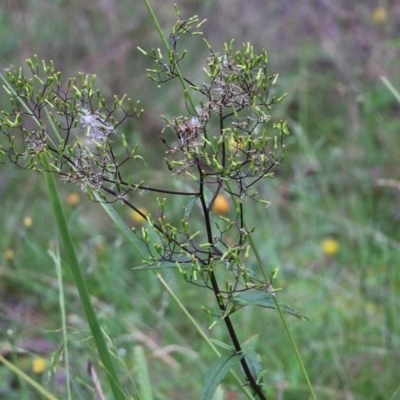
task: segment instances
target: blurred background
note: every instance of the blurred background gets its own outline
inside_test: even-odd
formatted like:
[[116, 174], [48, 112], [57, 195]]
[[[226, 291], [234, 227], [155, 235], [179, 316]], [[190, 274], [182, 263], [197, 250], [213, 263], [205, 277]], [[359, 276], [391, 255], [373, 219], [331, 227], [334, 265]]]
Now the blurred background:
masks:
[[[275, 110], [273, 117], [287, 120], [291, 133], [286, 142], [285, 159], [276, 176], [258, 189], [271, 203], [270, 208], [257, 207], [248, 212], [249, 225], [257, 224], [256, 239], [270, 268], [280, 267], [278, 279], [282, 300], [311, 319], [307, 322], [290, 319], [290, 324], [319, 399], [400, 399], [398, 366], [399, 362], [400, 219], [400, 104], [380, 79], [384, 76], [400, 91], [400, 3], [395, 1], [307, 0], [300, 2], [285, 0], [237, 0], [201, 1], [190, 0], [177, 2], [184, 19], [196, 14], [207, 21], [202, 30], [216, 53], [223, 50], [223, 44], [234, 38], [237, 46], [249, 41], [256, 50], [268, 50], [271, 74], [280, 73], [276, 92], [288, 96]], [[39, 59], [52, 60], [66, 79], [80, 72], [97, 75], [98, 86], [106, 97], [125, 94], [141, 102], [145, 112], [142, 119], [124, 127], [145, 153], [150, 170], [143, 170], [143, 179], [155, 185], [163, 183], [169, 173], [162, 163], [164, 148], [159, 138], [164, 125], [160, 115], [175, 116], [185, 113], [179, 85], [171, 81], [161, 90], [145, 76], [151, 64], [136, 48], [161, 48], [161, 42], [141, 1], [113, 0], [30, 0], [3, 0], [0, 6], [0, 69], [26, 67], [25, 60], [37, 53]], [[134, 346], [143, 345], [149, 360], [155, 399], [185, 399], [198, 397], [204, 374], [214, 357], [181, 317], [152, 274], [131, 271], [141, 262], [98, 205], [88, 201], [78, 188], [60, 184], [77, 250], [102, 321], [131, 372], [135, 374]], [[0, 165], [0, 353], [10, 358], [61, 398], [66, 398], [57, 286], [54, 263], [47, 250], [54, 248], [55, 227], [42, 176], [10, 165]], [[241, 339], [260, 333], [257, 350], [261, 353], [269, 399], [298, 399], [309, 398], [301, 373], [275, 311], [251, 309], [232, 318], [241, 328]], [[67, 315], [75, 398], [86, 398], [89, 389], [83, 384], [90, 381], [85, 371], [86, 361], [97, 359], [71, 278], [66, 270]], [[206, 329], [212, 320], [199, 309], [198, 296], [204, 295], [204, 305], [212, 307], [212, 294], [185, 283], [176, 273], [167, 270], [165, 277]], [[187, 76], [199, 78], [206, 61], [207, 50], [199, 37], [181, 43], [189, 53], [182, 66]], [[28, 388], [0, 365], [0, 399], [37, 398]], [[163, 29], [168, 34], [176, 20], [172, 1], [151, 1]], [[134, 201], [147, 212], [157, 213], [156, 201], [140, 194]], [[141, 227], [143, 221], [128, 210], [118, 207], [129, 226]], [[224, 398], [232, 400], [241, 398], [228, 380], [224, 388]], [[221, 323], [211, 333], [220, 340], [228, 340]], [[171, 212], [182, 219], [182, 204], [175, 204]], [[0, 109], [8, 109], [7, 96], [0, 95]], [[32, 364], [43, 359], [44, 369], [39, 374]]]

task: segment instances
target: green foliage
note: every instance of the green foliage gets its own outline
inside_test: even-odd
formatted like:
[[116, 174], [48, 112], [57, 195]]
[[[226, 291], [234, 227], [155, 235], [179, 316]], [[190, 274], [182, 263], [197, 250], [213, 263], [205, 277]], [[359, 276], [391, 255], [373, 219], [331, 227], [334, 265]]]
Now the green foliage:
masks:
[[202, 392], [200, 396], [200, 400], [211, 400], [218, 386], [222, 381], [230, 370], [237, 364], [239, 363], [243, 355], [235, 354], [231, 354], [229, 355], [223, 356], [216, 360], [210, 367], [205, 378], [205, 380]]
[[[65, 204], [69, 228], [102, 326], [116, 346], [111, 349], [123, 387], [135, 395], [134, 345], [144, 345], [154, 398], [196, 398], [201, 391], [201, 376], [218, 356], [204, 347], [151, 275], [131, 268], [155, 269], [166, 279], [201, 326], [210, 326], [210, 314], [216, 323], [209, 333], [233, 351], [222, 318], [228, 313], [240, 337], [248, 337], [259, 331], [263, 341], [244, 354], [251, 374], [270, 398], [299, 399], [308, 396], [293, 351], [282, 334], [277, 313], [257, 307], [243, 307], [236, 313], [228, 311], [234, 297], [268, 293], [266, 289], [283, 288], [276, 296], [310, 316], [310, 324], [288, 318], [319, 399], [347, 398], [395, 398], [398, 385], [396, 371], [397, 320], [399, 275], [395, 266], [399, 263], [396, 224], [398, 216], [398, 103], [376, 74], [388, 76], [392, 88], [398, 87], [396, 58], [395, 12], [387, 16], [387, 23], [379, 26], [372, 19], [373, 4], [367, 2], [349, 12], [347, 3], [341, 1], [310, 9], [306, 3], [292, 4], [290, 10], [272, 3], [254, 12], [254, 4], [243, 9], [233, 2], [225, 4], [185, 2], [185, 9], [199, 7], [195, 12], [208, 18], [207, 24], [196, 28], [201, 19], [190, 18], [195, 33], [206, 27], [208, 41], [195, 45], [182, 15], [175, 28], [184, 27], [176, 51], [194, 107], [185, 93], [189, 111], [184, 113], [184, 96], [161, 82], [152, 89], [140, 71], [146, 68], [156, 81], [173, 67], [169, 51], [158, 49], [140, 6], [117, 1], [106, 4], [107, 11], [84, 4], [74, 13], [74, 3], [34, 1], [25, 11], [8, 4], [2, 13], [2, 69], [27, 58], [26, 50], [52, 60], [63, 72], [60, 79], [66, 90], [66, 77], [80, 70], [97, 73], [96, 85], [109, 105], [113, 104], [112, 92], [140, 94], [145, 112], [142, 119], [129, 118], [111, 135], [116, 156], [142, 156], [119, 167], [126, 177], [135, 172], [128, 185], [139, 185], [127, 195], [129, 202], [150, 212], [150, 222], [134, 222], [126, 208], [111, 193], [98, 198], [117, 225], [83, 199], [77, 207]], [[162, 130], [160, 112], [170, 123], [182, 116], [176, 125], [179, 130], [189, 123], [203, 99], [198, 89], [206, 82], [213, 30], [218, 40], [229, 40], [234, 29], [254, 44], [254, 50], [266, 46], [275, 70], [280, 72], [279, 87], [270, 87], [270, 97], [288, 91], [287, 99], [271, 111], [270, 129], [284, 118], [292, 133], [286, 140], [285, 159], [274, 178], [258, 181], [256, 199], [268, 201], [268, 210], [251, 200], [243, 215], [260, 256], [269, 269], [280, 268], [273, 287], [261, 285], [269, 280], [257, 266], [250, 247], [238, 254], [247, 267], [247, 293], [223, 296], [228, 308], [221, 314], [211, 292], [188, 285], [175, 274], [180, 269], [195, 285], [203, 282], [190, 257], [180, 253], [174, 261], [159, 261], [161, 237], [152, 231], [161, 216], [184, 233], [180, 220], [187, 220], [189, 238], [202, 230], [200, 185], [183, 172], [171, 180], [168, 168], [162, 168], [167, 156], [170, 169], [179, 174], [184, 153], [165, 154], [155, 139]], [[9, 342], [24, 346], [27, 337], [59, 345], [64, 343], [53, 264], [46, 249], [54, 249], [55, 228], [49, 217], [40, 176], [1, 165], [1, 246], [4, 256], [0, 266], [2, 301], [0, 348], [7, 358]], [[97, 360], [70, 273], [64, 267], [68, 344], [73, 398], [93, 397], [93, 384], [83, 372], [88, 359]], [[1, 365], [0, 398], [36, 398], [30, 388], [20, 383]], [[25, 159], [23, 138], [15, 126], [21, 117], [11, 113], [6, 123], [19, 161], [27, 168], [42, 168], [32, 153]], [[41, 384], [60, 398], [65, 398], [65, 388], [57, 382], [64, 362], [58, 350], [45, 350], [53, 366]], [[215, 232], [223, 231], [235, 219], [237, 206], [230, 198], [228, 215], [209, 214]], [[159, 195], [167, 200], [162, 212], [154, 196], [142, 186], [192, 193], [188, 196]], [[63, 121], [48, 104], [42, 114], [53, 140], [59, 139], [52, 127]], [[217, 250], [236, 260], [234, 226], [224, 235], [229, 249], [217, 243]], [[234, 281], [221, 262], [214, 269], [224, 292], [229, 292]], [[227, 374], [219, 388], [225, 397], [237, 395], [239, 384]], [[181, 142], [172, 126], [161, 135], [167, 144], [178, 148]], [[18, 357], [10, 359], [28, 373], [31, 354], [18, 351]], [[211, 211], [217, 184], [203, 186], [205, 204]], [[327, 238], [340, 244], [338, 253], [329, 257], [320, 244]], [[143, 52], [157, 59], [121, 51], [131, 45], [153, 50]], [[73, 137], [90, 135], [95, 129], [81, 126], [80, 115]], [[238, 150], [239, 159], [241, 143], [226, 134], [225, 148]], [[144, 259], [148, 249], [142, 235], [148, 235], [155, 260]], [[218, 132], [218, 115], [214, 115], [208, 124], [208, 132]], [[97, 369], [107, 398], [111, 396], [101, 367]], [[46, 15], [59, 11], [66, 17], [53, 22]], [[4, 158], [10, 142], [6, 136], [0, 139]], [[59, 185], [59, 193], [66, 199], [69, 185]], [[2, 109], [11, 112], [5, 96], [1, 96]], [[29, 228], [22, 221], [30, 216], [34, 224]], [[40, 82], [33, 78], [35, 93], [39, 94]], [[210, 140], [209, 150], [215, 153], [217, 144]], [[196, 234], [193, 243], [207, 244]], [[30, 122], [27, 131], [39, 130]], [[42, 352], [40, 345], [27, 351]], [[9, 69], [18, 79], [19, 69]], [[209, 314], [197, 313], [201, 305]], [[32, 77], [27, 69], [22, 70], [28, 79]], [[54, 170], [61, 164], [56, 156]], [[168, 7], [162, 13], [169, 19]]]
[[142, 346], [136, 346], [134, 349], [135, 362], [138, 373], [138, 382], [140, 394], [140, 398], [144, 400], [152, 400], [153, 398], [148, 368], [144, 351]]
[[[124, 134], [119, 132], [120, 146], [116, 146], [114, 138], [121, 124], [128, 118], [139, 118], [143, 112], [137, 101], [134, 107], [126, 95], [115, 97], [112, 106], [107, 106], [105, 97], [95, 87], [95, 76], [83, 75], [68, 79], [65, 90], [60, 72], [56, 72], [53, 62], [40, 64], [36, 57], [26, 60], [32, 77], [26, 76], [21, 67], [17, 72], [8, 71], [5, 89], [10, 98], [11, 110], [0, 115], [0, 130], [8, 141], [3, 154], [11, 162], [24, 169], [45, 172], [50, 195], [67, 256], [91, 331], [115, 398], [123, 395], [81, 272], [53, 181], [53, 173], [57, 174], [66, 182], [78, 184], [91, 199], [105, 203], [120, 201], [147, 220], [149, 227], [128, 236], [148, 268], [176, 266], [187, 281], [212, 290], [217, 297], [217, 306], [233, 342], [236, 354], [240, 354], [242, 350], [228, 313], [229, 302], [235, 293], [268, 287], [271, 283], [258, 277], [244, 261], [254, 244], [244, 218], [246, 198], [257, 200], [255, 186], [259, 181], [272, 176], [271, 170], [281, 162], [283, 146], [283, 137], [289, 133], [286, 122], [282, 121], [270, 123], [271, 116], [267, 113], [285, 97], [269, 99], [269, 89], [276, 83], [277, 75], [267, 75], [268, 56], [264, 50], [258, 56], [248, 42], [241, 51], [233, 51], [233, 41], [225, 47], [223, 56], [217, 55], [207, 41], [207, 47], [211, 53], [207, 60], [206, 82], [196, 87], [182, 72], [179, 65], [185, 53], [179, 54], [177, 44], [181, 36], [188, 33], [195, 35], [200, 33], [191, 29], [202, 26], [196, 17], [186, 20], [182, 20], [177, 9], [179, 19], [170, 36], [171, 49], [162, 35], [168, 53], [169, 67], [162, 63], [163, 56], [160, 50], [153, 50], [151, 57], [156, 65], [152, 79], [160, 84], [178, 77], [183, 86], [203, 97], [196, 106], [189, 92], [185, 89], [184, 97], [195, 113], [171, 118], [164, 118], [168, 128], [174, 132], [179, 142], [162, 139], [168, 149], [166, 162], [174, 183], [175, 175], [187, 177], [195, 183], [195, 188], [184, 191], [178, 191], [148, 186], [138, 173], [137, 160], [144, 161], [136, 145], [130, 148]], [[176, 197], [192, 197], [179, 224], [164, 218], [168, 208], [167, 198], [157, 199], [160, 215], [158, 219], [146, 217], [140, 209], [129, 201], [128, 195], [135, 190], [144, 190]], [[234, 218], [221, 217], [221, 222], [214, 221], [211, 213], [215, 199], [222, 193], [232, 197], [236, 207]], [[252, 375], [245, 358], [239, 357], [240, 363], [250, 386], [262, 400], [265, 396]], [[117, 225], [127, 235], [126, 226], [111, 207], [104, 207]], [[212, 393], [232, 366], [232, 362], [226, 362], [213, 386]], [[235, 308], [241, 298], [240, 307], [254, 303], [239, 297], [232, 303]], [[198, 199], [200, 214], [191, 212]], [[221, 280], [225, 280], [225, 290], [220, 290]], [[24, 140], [20, 143], [15, 142], [16, 134]], [[258, 305], [266, 306], [265, 301], [258, 300]], [[228, 238], [235, 240], [235, 244], [228, 243]], [[37, 129], [27, 128], [33, 123]]]
[[[241, 294], [234, 296], [231, 300], [232, 309], [230, 313], [234, 312], [241, 308], [246, 306], [255, 305], [261, 307], [273, 309], [277, 309], [277, 306], [274, 300], [273, 295], [265, 292], [257, 292], [253, 293], [247, 293]], [[292, 308], [282, 304], [280, 306], [284, 312], [304, 320], [308, 320], [308, 319]]]

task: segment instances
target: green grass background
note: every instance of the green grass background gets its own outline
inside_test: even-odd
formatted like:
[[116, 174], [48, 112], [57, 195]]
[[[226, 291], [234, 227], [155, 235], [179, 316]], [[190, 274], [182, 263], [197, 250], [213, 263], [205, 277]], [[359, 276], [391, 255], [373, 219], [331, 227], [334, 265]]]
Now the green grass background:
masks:
[[[307, 322], [290, 319], [290, 324], [319, 399], [373, 400], [399, 399], [399, 303], [400, 275], [399, 207], [400, 105], [379, 79], [383, 74], [400, 90], [398, 70], [400, 51], [400, 7], [393, 2], [315, 1], [231, 1], [178, 2], [184, 18], [196, 14], [209, 20], [202, 28], [215, 50], [234, 37], [238, 46], [247, 41], [269, 52], [270, 72], [281, 74], [276, 94], [289, 93], [274, 117], [288, 119], [292, 135], [287, 139], [285, 160], [274, 178], [258, 189], [272, 206], [251, 208], [247, 217], [250, 225], [257, 225], [255, 238], [271, 270], [279, 266], [278, 286], [282, 286], [281, 300], [311, 319]], [[158, 138], [163, 126], [161, 114], [172, 116], [184, 113], [178, 86], [170, 83], [160, 90], [146, 78], [147, 61], [135, 47], [149, 49], [162, 46], [141, 2], [122, 0], [87, 1], [39, 0], [24, 2], [8, 0], [0, 5], [0, 68], [24, 66], [25, 59], [38, 53], [39, 59], [52, 59], [65, 76], [74, 76], [79, 72], [97, 74], [99, 88], [108, 96], [127, 93], [134, 99], [140, 99], [146, 112], [141, 120], [124, 128], [146, 153], [149, 169], [140, 172], [151, 185], [161, 185], [169, 176], [161, 161], [164, 149]], [[215, 358], [180, 314], [153, 274], [131, 271], [141, 262], [99, 206], [84, 199], [76, 208], [67, 205], [67, 195], [80, 189], [59, 183], [74, 240], [101, 323], [115, 344], [114, 350], [127, 365], [119, 368], [121, 379], [134, 397], [138, 397], [129, 376], [136, 377], [135, 346], [143, 346], [148, 364], [155, 399], [195, 399], [200, 392], [204, 374]], [[48, 372], [38, 379], [59, 398], [66, 398], [60, 311], [55, 266], [47, 250], [56, 248], [56, 227], [41, 175], [23, 171], [12, 165], [0, 165], [0, 352], [32, 375], [31, 362], [40, 355], [48, 361]], [[242, 340], [259, 333], [257, 348], [262, 357], [269, 399], [308, 399], [307, 387], [276, 312], [252, 308], [232, 316]], [[86, 366], [89, 359], [96, 365], [97, 358], [71, 277], [65, 268], [65, 289], [73, 399], [92, 396]], [[213, 320], [199, 306], [213, 308], [213, 294], [185, 283], [173, 270], [162, 274], [206, 330]], [[0, 365], [0, 399], [34, 399], [40, 397]], [[200, 78], [207, 50], [197, 38], [182, 44], [190, 53], [182, 66], [189, 76]], [[165, 33], [176, 22], [172, 1], [152, 2]], [[324, 255], [321, 242], [332, 237], [341, 245], [337, 255], [330, 258]], [[131, 200], [155, 214], [157, 210], [155, 199], [139, 193]], [[226, 400], [242, 398], [228, 378], [223, 390]], [[210, 332], [213, 338], [229, 341], [222, 323]], [[169, 211], [172, 218], [182, 218], [184, 204], [174, 204]], [[116, 206], [130, 227], [135, 225], [128, 210]], [[15, 259], [6, 260], [6, 249], [14, 250]], [[27, 229], [22, 220], [32, 217], [33, 225]], [[386, 10], [386, 19], [379, 18], [377, 7]], [[7, 108], [6, 96], [0, 96], [0, 107]]]

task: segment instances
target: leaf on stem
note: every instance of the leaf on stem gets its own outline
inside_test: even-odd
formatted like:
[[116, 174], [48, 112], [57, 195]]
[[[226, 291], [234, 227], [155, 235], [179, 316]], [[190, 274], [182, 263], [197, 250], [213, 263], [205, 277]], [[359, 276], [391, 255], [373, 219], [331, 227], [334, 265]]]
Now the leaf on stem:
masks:
[[[245, 293], [232, 297], [231, 303], [233, 306], [233, 310], [236, 311], [241, 308], [247, 306], [253, 305], [271, 309], [277, 309], [274, 299], [272, 295], [265, 292], [254, 292], [252, 293]], [[283, 304], [280, 304], [282, 311], [298, 318], [308, 321], [309, 319], [299, 313], [299, 312], [288, 306]]]
[[186, 220], [188, 219], [192, 209], [198, 199], [198, 196], [192, 196], [186, 207], [185, 206], [184, 220]]
[[240, 362], [240, 360], [243, 356], [243, 354], [238, 354], [234, 353], [229, 355], [223, 356], [216, 360], [210, 367], [206, 375], [205, 380], [200, 399], [203, 400], [208, 400], [212, 398], [218, 386], [233, 367], [235, 365]]
[[177, 268], [181, 270], [187, 269], [188, 268], [192, 268], [192, 259], [188, 257], [185, 257], [178, 261], [158, 261], [158, 260], [153, 263], [147, 260], [146, 263], [148, 262], [148, 265], [143, 265], [136, 267], [131, 268], [134, 270], [151, 270], [169, 268]]

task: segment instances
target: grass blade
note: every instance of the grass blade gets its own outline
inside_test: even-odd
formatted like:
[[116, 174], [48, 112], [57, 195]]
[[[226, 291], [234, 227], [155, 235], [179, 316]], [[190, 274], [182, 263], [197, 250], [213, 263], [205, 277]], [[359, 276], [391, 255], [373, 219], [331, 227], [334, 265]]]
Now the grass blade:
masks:
[[90, 299], [89, 293], [77, 258], [72, 240], [63, 211], [53, 175], [50, 171], [50, 165], [46, 153], [41, 153], [40, 158], [46, 171], [45, 177], [51, 202], [63, 244], [65, 248], [67, 261], [73, 275], [86, 318], [93, 336], [94, 341], [98, 351], [100, 359], [107, 373], [107, 377], [115, 400], [125, 400], [125, 395], [118, 381], [117, 375], [115, 370], [94, 309]]
[[49, 400], [56, 400], [58, 399], [54, 396], [44, 388], [38, 383], [20, 369], [6, 359], [1, 355], [0, 356], [0, 362], [4, 364], [5, 366], [16, 374], [23, 380], [34, 388], [45, 398]]

